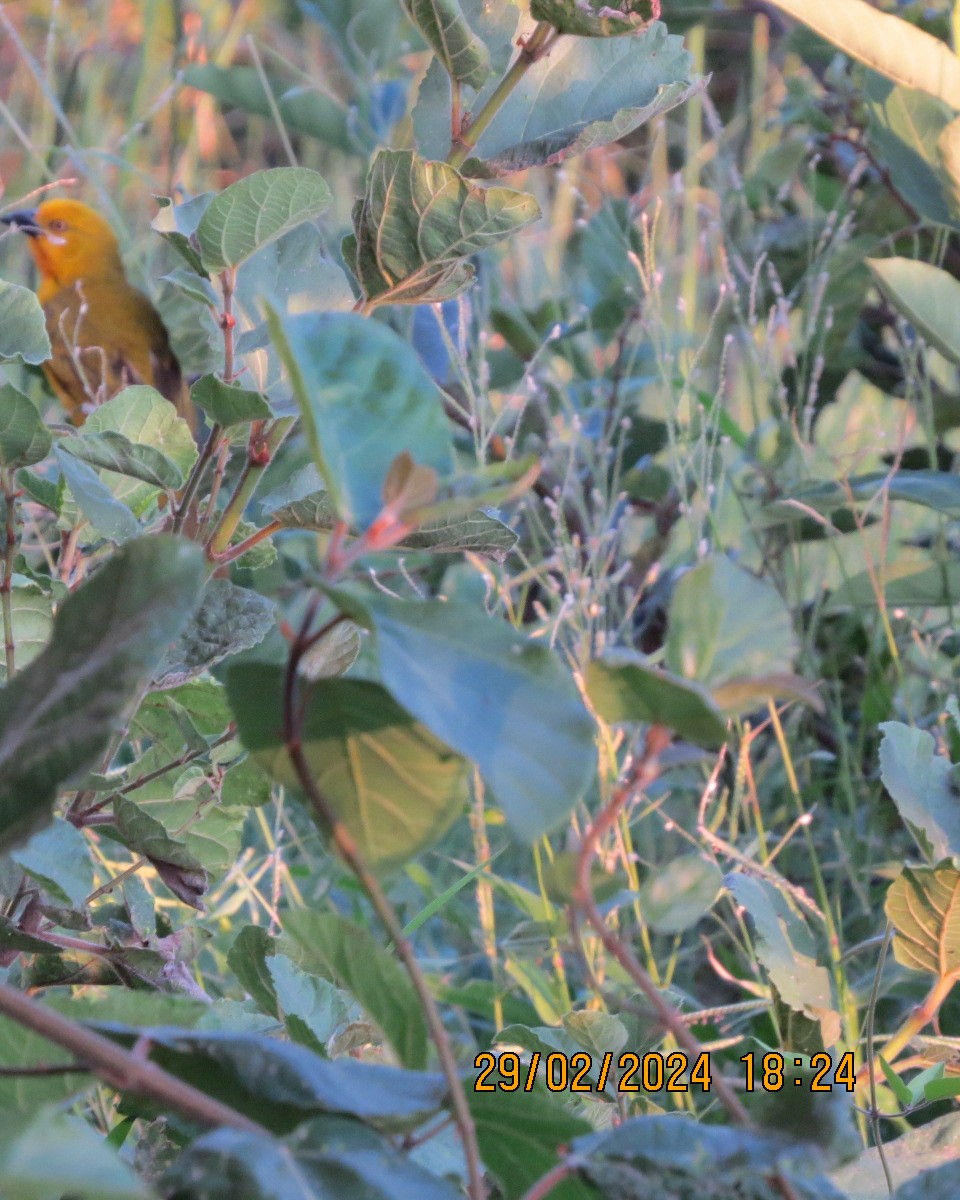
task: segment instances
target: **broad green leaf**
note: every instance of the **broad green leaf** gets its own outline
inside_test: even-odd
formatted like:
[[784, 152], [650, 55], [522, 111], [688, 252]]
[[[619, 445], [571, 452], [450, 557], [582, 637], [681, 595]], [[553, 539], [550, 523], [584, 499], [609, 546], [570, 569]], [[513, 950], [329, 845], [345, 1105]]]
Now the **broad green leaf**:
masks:
[[789, 609], [772, 584], [756, 578], [719, 554], [702, 562], [679, 579], [670, 602], [670, 619], [666, 647], [666, 664], [674, 674], [714, 687], [734, 679], [755, 678], [789, 673], [798, 647]]
[[714, 1192], [718, 1197], [765, 1198], [770, 1195], [770, 1177], [775, 1170], [798, 1200], [846, 1200], [824, 1175], [813, 1173], [823, 1160], [814, 1146], [797, 1138], [788, 1140], [796, 1148], [792, 1154], [784, 1154], [786, 1139], [779, 1133], [702, 1123], [692, 1116], [671, 1113], [635, 1117], [614, 1128], [578, 1138], [572, 1148], [581, 1164], [581, 1173], [599, 1192], [603, 1200], [621, 1200], [635, 1188], [640, 1195], [694, 1197]]
[[945, 271], [930, 264], [901, 257], [868, 260], [868, 265], [878, 285], [892, 303], [916, 328], [927, 341], [954, 363], [960, 363], [960, 283]]
[[298, 665], [299, 674], [312, 681], [325, 678], [334, 678], [345, 675], [360, 653], [361, 645], [360, 633], [355, 623], [345, 620], [338, 623], [315, 642], [302, 657]]
[[58, 446], [55, 454], [68, 487], [81, 513], [102, 536], [119, 544], [137, 537], [141, 532], [139, 522], [128, 506], [116, 497], [93, 469]]
[[429, 520], [397, 544], [396, 549], [425, 550], [434, 553], [454, 553], [465, 552], [477, 554], [502, 563], [518, 541], [518, 535], [491, 512], [479, 509], [462, 516], [452, 516], [447, 519]]
[[[13, 638], [15, 651], [15, 668], [21, 669], [33, 661], [50, 639], [53, 625], [52, 598], [35, 583], [21, 580], [19, 576], [14, 576], [10, 596]], [[0, 654], [0, 684], [5, 683], [7, 678], [5, 657]]]
[[678, 934], [694, 926], [711, 910], [720, 893], [724, 878], [715, 863], [696, 853], [677, 857], [663, 867], [654, 869], [642, 882], [639, 893], [639, 904], [644, 919], [655, 931], [666, 934]]
[[[543, 58], [531, 66], [503, 103], [489, 127], [483, 131], [461, 170], [467, 176], [494, 177], [561, 160], [619, 139], [702, 90], [704, 81], [691, 76], [692, 60], [680, 36], [668, 34], [666, 26], [657, 21], [636, 36], [611, 39], [562, 37]], [[474, 102], [475, 112], [489, 100], [496, 82], [491, 79]], [[424, 154], [435, 154], [435, 147], [420, 147]]]
[[473, 280], [473, 268], [463, 260], [492, 246], [539, 218], [540, 210], [535, 199], [528, 194], [500, 187], [482, 188], [467, 182], [454, 168], [442, 162], [428, 161], [411, 151], [382, 150], [370, 165], [364, 198], [354, 207], [354, 235], [344, 240], [344, 258], [353, 269], [368, 300], [384, 303], [423, 303], [452, 298]]
[[564, 820], [585, 790], [596, 769], [595, 725], [585, 708], [570, 674], [550, 650], [514, 631], [506, 623], [468, 605], [453, 602], [396, 600], [376, 593], [351, 589], [335, 593], [335, 602], [346, 604], [352, 617], [375, 630], [382, 681], [397, 700], [451, 747], [475, 762], [515, 832], [531, 842]]
[[47, 479], [35, 472], [22, 468], [16, 472], [15, 478], [17, 484], [24, 492], [29, 499], [47, 508], [59, 517], [62, 511], [66, 488], [66, 484], [62, 476], [54, 480]]
[[[505, 1200], [520, 1200], [533, 1185], [556, 1164], [573, 1139], [588, 1132], [589, 1126], [585, 1120], [570, 1113], [554, 1098], [537, 1091], [531, 1093], [498, 1091], [492, 1094], [468, 1089], [467, 1096], [483, 1161], [498, 1183]], [[595, 1193], [574, 1175], [551, 1190], [552, 1200], [591, 1200]]]
[[175, 462], [154, 446], [132, 442], [122, 434], [108, 430], [101, 433], [85, 432], [75, 437], [61, 440], [57, 447], [92, 467], [101, 468], [142, 481], [158, 488], [174, 490], [183, 485], [183, 474]]
[[57, 788], [95, 768], [114, 733], [154, 671], [168, 642], [177, 634], [198, 599], [205, 571], [201, 549], [181, 539], [162, 535], [130, 542], [64, 602], [57, 614], [50, 644], [0, 692], [0, 846], [8, 846], [47, 824]]
[[90, 1125], [77, 1117], [52, 1109], [44, 1109], [13, 1121], [6, 1113], [0, 1138], [0, 1175], [6, 1200], [42, 1200], [61, 1195], [82, 1196], [91, 1200], [150, 1200], [151, 1190]]
[[848, 501], [851, 495], [856, 502], [872, 502], [885, 490], [890, 499], [918, 504], [953, 518], [960, 517], [960, 476], [933, 470], [900, 470], [895, 473], [880, 471], [840, 481], [828, 480], [797, 485], [792, 491], [792, 497], [820, 511], [829, 512]]
[[948, 861], [936, 867], [906, 867], [888, 889], [884, 911], [897, 932], [893, 943], [896, 960], [904, 966], [931, 974], [937, 978], [960, 975], [960, 870]]
[[578, 1045], [592, 1054], [600, 1056], [606, 1053], [616, 1054], [626, 1046], [629, 1037], [628, 1032], [622, 1021], [615, 1015], [595, 1010], [583, 1010], [569, 1013], [563, 1018], [563, 1027], [576, 1041]]
[[[26, 397], [10, 384], [3, 384], [0, 388], [0, 465], [9, 469], [28, 466], [45, 458], [50, 451], [52, 443], [51, 435], [44, 425], [37, 409]], [[4, 320], [0, 314], [0, 323]]]
[[[885, 563], [881, 578], [883, 595], [886, 605], [891, 609], [901, 607], [941, 607], [957, 603], [960, 598], [960, 562], [946, 562], [927, 565], [908, 560], [895, 560]], [[875, 587], [876, 576], [864, 571], [848, 578], [831, 594], [827, 603], [828, 610], [836, 610], [847, 606], [873, 608], [878, 605]]]
[[327, 491], [319, 491], [271, 510], [265, 502], [262, 510], [284, 529], [303, 529], [315, 531], [328, 531], [333, 529], [339, 519], [332, 499]]
[[161, 207], [152, 224], [153, 230], [157, 232], [175, 249], [194, 272], [202, 277], [207, 276], [197, 246], [196, 231], [203, 214], [214, 198], [214, 192], [200, 194], [181, 204], [174, 204], [168, 197], [157, 197]]
[[182, 1152], [163, 1179], [164, 1195], [201, 1196], [206, 1200], [236, 1200], [240, 1195], [248, 1200], [458, 1200], [460, 1189], [428, 1172], [358, 1122], [327, 1117], [304, 1123], [284, 1141], [224, 1128], [203, 1135]]
[[939, 137], [937, 144], [943, 171], [948, 183], [948, 190], [950, 206], [954, 216], [960, 216], [960, 119], [953, 119], [943, 129]]
[[10, 857], [49, 893], [55, 902], [79, 908], [94, 889], [93, 868], [87, 843], [82, 833], [67, 821], [56, 818], [51, 824], [32, 836], [26, 844], [13, 850]]
[[44, 313], [36, 296], [26, 287], [0, 280], [0, 359], [20, 358], [25, 362], [36, 365], [49, 359], [52, 353], [50, 341], [47, 333]]
[[[184, 479], [196, 460], [197, 449], [188, 424], [178, 415], [174, 406], [154, 389], [143, 385], [136, 385], [126, 389], [94, 410], [88, 417], [83, 428], [85, 434], [119, 433], [136, 445], [153, 447], [174, 463]], [[130, 507], [135, 514], [142, 515], [158, 496], [156, 486], [105, 470], [101, 477], [115, 497]]]
[[651, 20], [651, 0], [627, 0], [618, 8], [597, 3], [593, 0], [531, 0], [530, 13], [536, 20], [550, 23], [561, 33], [584, 37], [597, 37], [606, 38], [637, 33]]
[[[911, 1128], [884, 1144], [881, 1154], [876, 1147], [872, 1147], [833, 1174], [832, 1179], [850, 1200], [880, 1200], [889, 1195], [887, 1180], [889, 1171], [898, 1190], [895, 1200], [941, 1200], [938, 1196], [928, 1197], [925, 1190], [926, 1182], [924, 1178], [931, 1170], [945, 1171], [954, 1178], [960, 1153], [960, 1113], [954, 1111]], [[912, 1194], [905, 1189], [912, 1187]]]
[[305, 168], [287, 167], [258, 171], [229, 186], [212, 200], [197, 225], [196, 236], [204, 268], [212, 274], [237, 266], [260, 248], [296, 226], [318, 216], [329, 207], [332, 197], [326, 182], [317, 172]]
[[340, 1027], [350, 1020], [359, 1018], [362, 1014], [356, 1001], [324, 977], [305, 972], [285, 955], [273, 955], [265, 961], [276, 992], [277, 1002], [288, 1032], [293, 1040], [324, 1053], [326, 1045]]
[[382, 486], [397, 455], [407, 449], [418, 464], [433, 468], [443, 479], [453, 468], [452, 441], [438, 389], [424, 369], [414, 349], [380, 323], [353, 314], [323, 313], [271, 320], [273, 336], [290, 373], [312, 456], [341, 519], [364, 529], [380, 512]]
[[[952, 1200], [956, 1194], [957, 1178], [957, 1163], [951, 1162], [922, 1172], [920, 1176], [898, 1188], [894, 1200]], [[955, 1097], [956, 1093], [953, 1088], [957, 1080], [944, 1080], [944, 1089], [932, 1084], [928, 1090], [927, 1099], [932, 1100]]]
[[194, 1032], [174, 1027], [129, 1028], [124, 1025], [106, 1024], [101, 1030], [128, 1047], [140, 1040], [151, 1060], [172, 1073], [186, 1079], [276, 1133], [288, 1133], [310, 1116], [338, 1113], [387, 1131], [402, 1131], [416, 1126], [437, 1112], [446, 1100], [447, 1087], [442, 1075], [365, 1063], [347, 1058], [328, 1062], [308, 1049], [270, 1037], [230, 1032]]
[[833, 1002], [830, 977], [826, 969], [817, 962], [815, 942], [806, 922], [788, 903], [781, 891], [768, 882], [742, 873], [726, 875], [724, 882], [738, 904], [742, 905], [754, 922], [756, 955], [784, 1003], [820, 1025], [824, 1047], [830, 1047], [838, 1040], [841, 1020]]
[[896, 722], [887, 722], [879, 726], [883, 736], [879, 753], [881, 780], [895, 803], [902, 818], [921, 839], [922, 846], [937, 862], [951, 855], [960, 856], [960, 806], [957, 801], [958, 770], [946, 757], [937, 754], [935, 740], [929, 732]]
[[[267, 72], [268, 83], [285, 128], [315, 137], [349, 153], [370, 154], [377, 144], [377, 137], [353, 105], [348, 105], [318, 86], [290, 86]], [[210, 93], [222, 103], [272, 119], [273, 111], [260, 72], [256, 67], [238, 66], [222, 67], [211, 64], [191, 63], [184, 69], [184, 83]], [[390, 8], [396, 8], [395, 0], [391, 0]], [[352, 14], [359, 20], [363, 13]]]
[[284, 920], [284, 938], [281, 944], [302, 969], [321, 976], [351, 994], [379, 1027], [403, 1064], [412, 1069], [423, 1069], [428, 1059], [428, 1036], [421, 1006], [409, 978], [392, 953], [385, 949], [367, 929], [333, 915], [299, 908], [287, 913]]
[[403, 0], [403, 6], [408, 15], [417, 26], [445, 69], [452, 78], [477, 89], [481, 87], [490, 73], [490, 55], [482, 40], [471, 29], [457, 0]]
[[269, 405], [260, 393], [242, 387], [237, 384], [228, 384], [213, 375], [204, 375], [191, 387], [191, 396], [195, 404], [204, 411], [213, 422], [225, 427], [254, 420], [269, 418], [272, 414]]
[[[301, 738], [304, 754], [319, 790], [352, 835], [368, 863], [381, 871], [404, 863], [438, 839], [462, 811], [467, 795], [467, 765], [375, 683], [325, 678], [312, 686]], [[228, 673], [228, 693], [243, 744], [273, 779], [300, 792], [301, 788], [283, 742], [282, 668], [264, 664], [241, 664]]]
[[879, 11], [864, 0], [770, 0], [775, 7], [807, 25], [846, 54], [899, 84], [927, 92], [960, 111], [960, 62], [947, 44], [899, 17]]
[[264, 1013], [280, 1018], [274, 981], [266, 961], [276, 953], [276, 939], [262, 927], [247, 925], [240, 930], [227, 955], [227, 963], [236, 978]]
[[585, 676], [586, 689], [592, 705], [603, 720], [611, 724], [644, 722], [666, 725], [682, 737], [712, 747], [721, 745], [726, 737], [726, 727], [721, 715], [705, 688], [649, 666], [637, 656], [618, 655], [589, 663]]
[[922, 91], [889, 84], [887, 80], [875, 76], [868, 81], [869, 111], [869, 140], [876, 154], [890, 172], [891, 180], [902, 196], [930, 221], [949, 226], [955, 223], [950, 192], [942, 173], [936, 167], [941, 156], [946, 167], [948, 155], [941, 139], [955, 115], [951, 107]]
[[224, 579], [211, 579], [205, 587], [198, 606], [182, 629], [176, 641], [168, 648], [156, 678], [156, 686], [166, 688], [178, 686], [194, 678], [229, 656], [259, 644], [276, 624], [275, 606], [273, 601], [249, 589], [239, 587]]
[[209, 875], [183, 841], [174, 837], [162, 822], [125, 796], [118, 796], [113, 804], [117, 835], [129, 849], [149, 860], [162, 880], [178, 899], [194, 908], [202, 909], [202, 897], [209, 888]]

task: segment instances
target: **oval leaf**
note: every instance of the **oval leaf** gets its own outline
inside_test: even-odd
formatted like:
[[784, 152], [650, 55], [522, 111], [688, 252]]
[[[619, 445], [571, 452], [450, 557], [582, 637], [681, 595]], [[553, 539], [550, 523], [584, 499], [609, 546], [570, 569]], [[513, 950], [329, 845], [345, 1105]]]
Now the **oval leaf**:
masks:
[[230, 186], [214, 198], [204, 212], [195, 231], [203, 267], [212, 275], [240, 264], [257, 250], [296, 226], [321, 214], [331, 203], [332, 197], [326, 182], [317, 172], [304, 168], [276, 168], [257, 172]]

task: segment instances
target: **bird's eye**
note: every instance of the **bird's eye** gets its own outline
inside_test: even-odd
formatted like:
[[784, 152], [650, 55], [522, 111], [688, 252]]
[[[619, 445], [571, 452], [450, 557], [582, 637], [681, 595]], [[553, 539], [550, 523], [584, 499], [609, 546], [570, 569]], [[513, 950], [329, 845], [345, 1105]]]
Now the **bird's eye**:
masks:
[[55, 232], [60, 232], [66, 230], [67, 226], [66, 220], [58, 219], [53, 219], [48, 224], [48, 230]]

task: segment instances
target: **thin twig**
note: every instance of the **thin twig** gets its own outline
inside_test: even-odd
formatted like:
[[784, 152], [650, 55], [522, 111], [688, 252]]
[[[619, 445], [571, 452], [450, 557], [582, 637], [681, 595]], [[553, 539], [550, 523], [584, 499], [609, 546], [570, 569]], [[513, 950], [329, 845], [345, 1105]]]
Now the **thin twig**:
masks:
[[209, 1126], [225, 1126], [251, 1133], [265, 1133], [264, 1127], [234, 1109], [168, 1073], [154, 1063], [123, 1048], [112, 1041], [53, 1010], [7, 984], [0, 984], [0, 1012], [39, 1035], [71, 1052], [103, 1081], [121, 1092], [149, 1098], [193, 1121]]

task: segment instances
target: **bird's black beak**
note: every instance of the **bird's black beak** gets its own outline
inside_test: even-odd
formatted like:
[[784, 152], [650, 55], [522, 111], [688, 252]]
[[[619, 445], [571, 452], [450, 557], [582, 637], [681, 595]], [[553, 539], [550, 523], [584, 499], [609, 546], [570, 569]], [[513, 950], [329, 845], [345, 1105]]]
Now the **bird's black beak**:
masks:
[[16, 227], [29, 236], [34, 237], [38, 236], [42, 231], [36, 222], [36, 209], [31, 210], [22, 210], [0, 215], [0, 222]]

